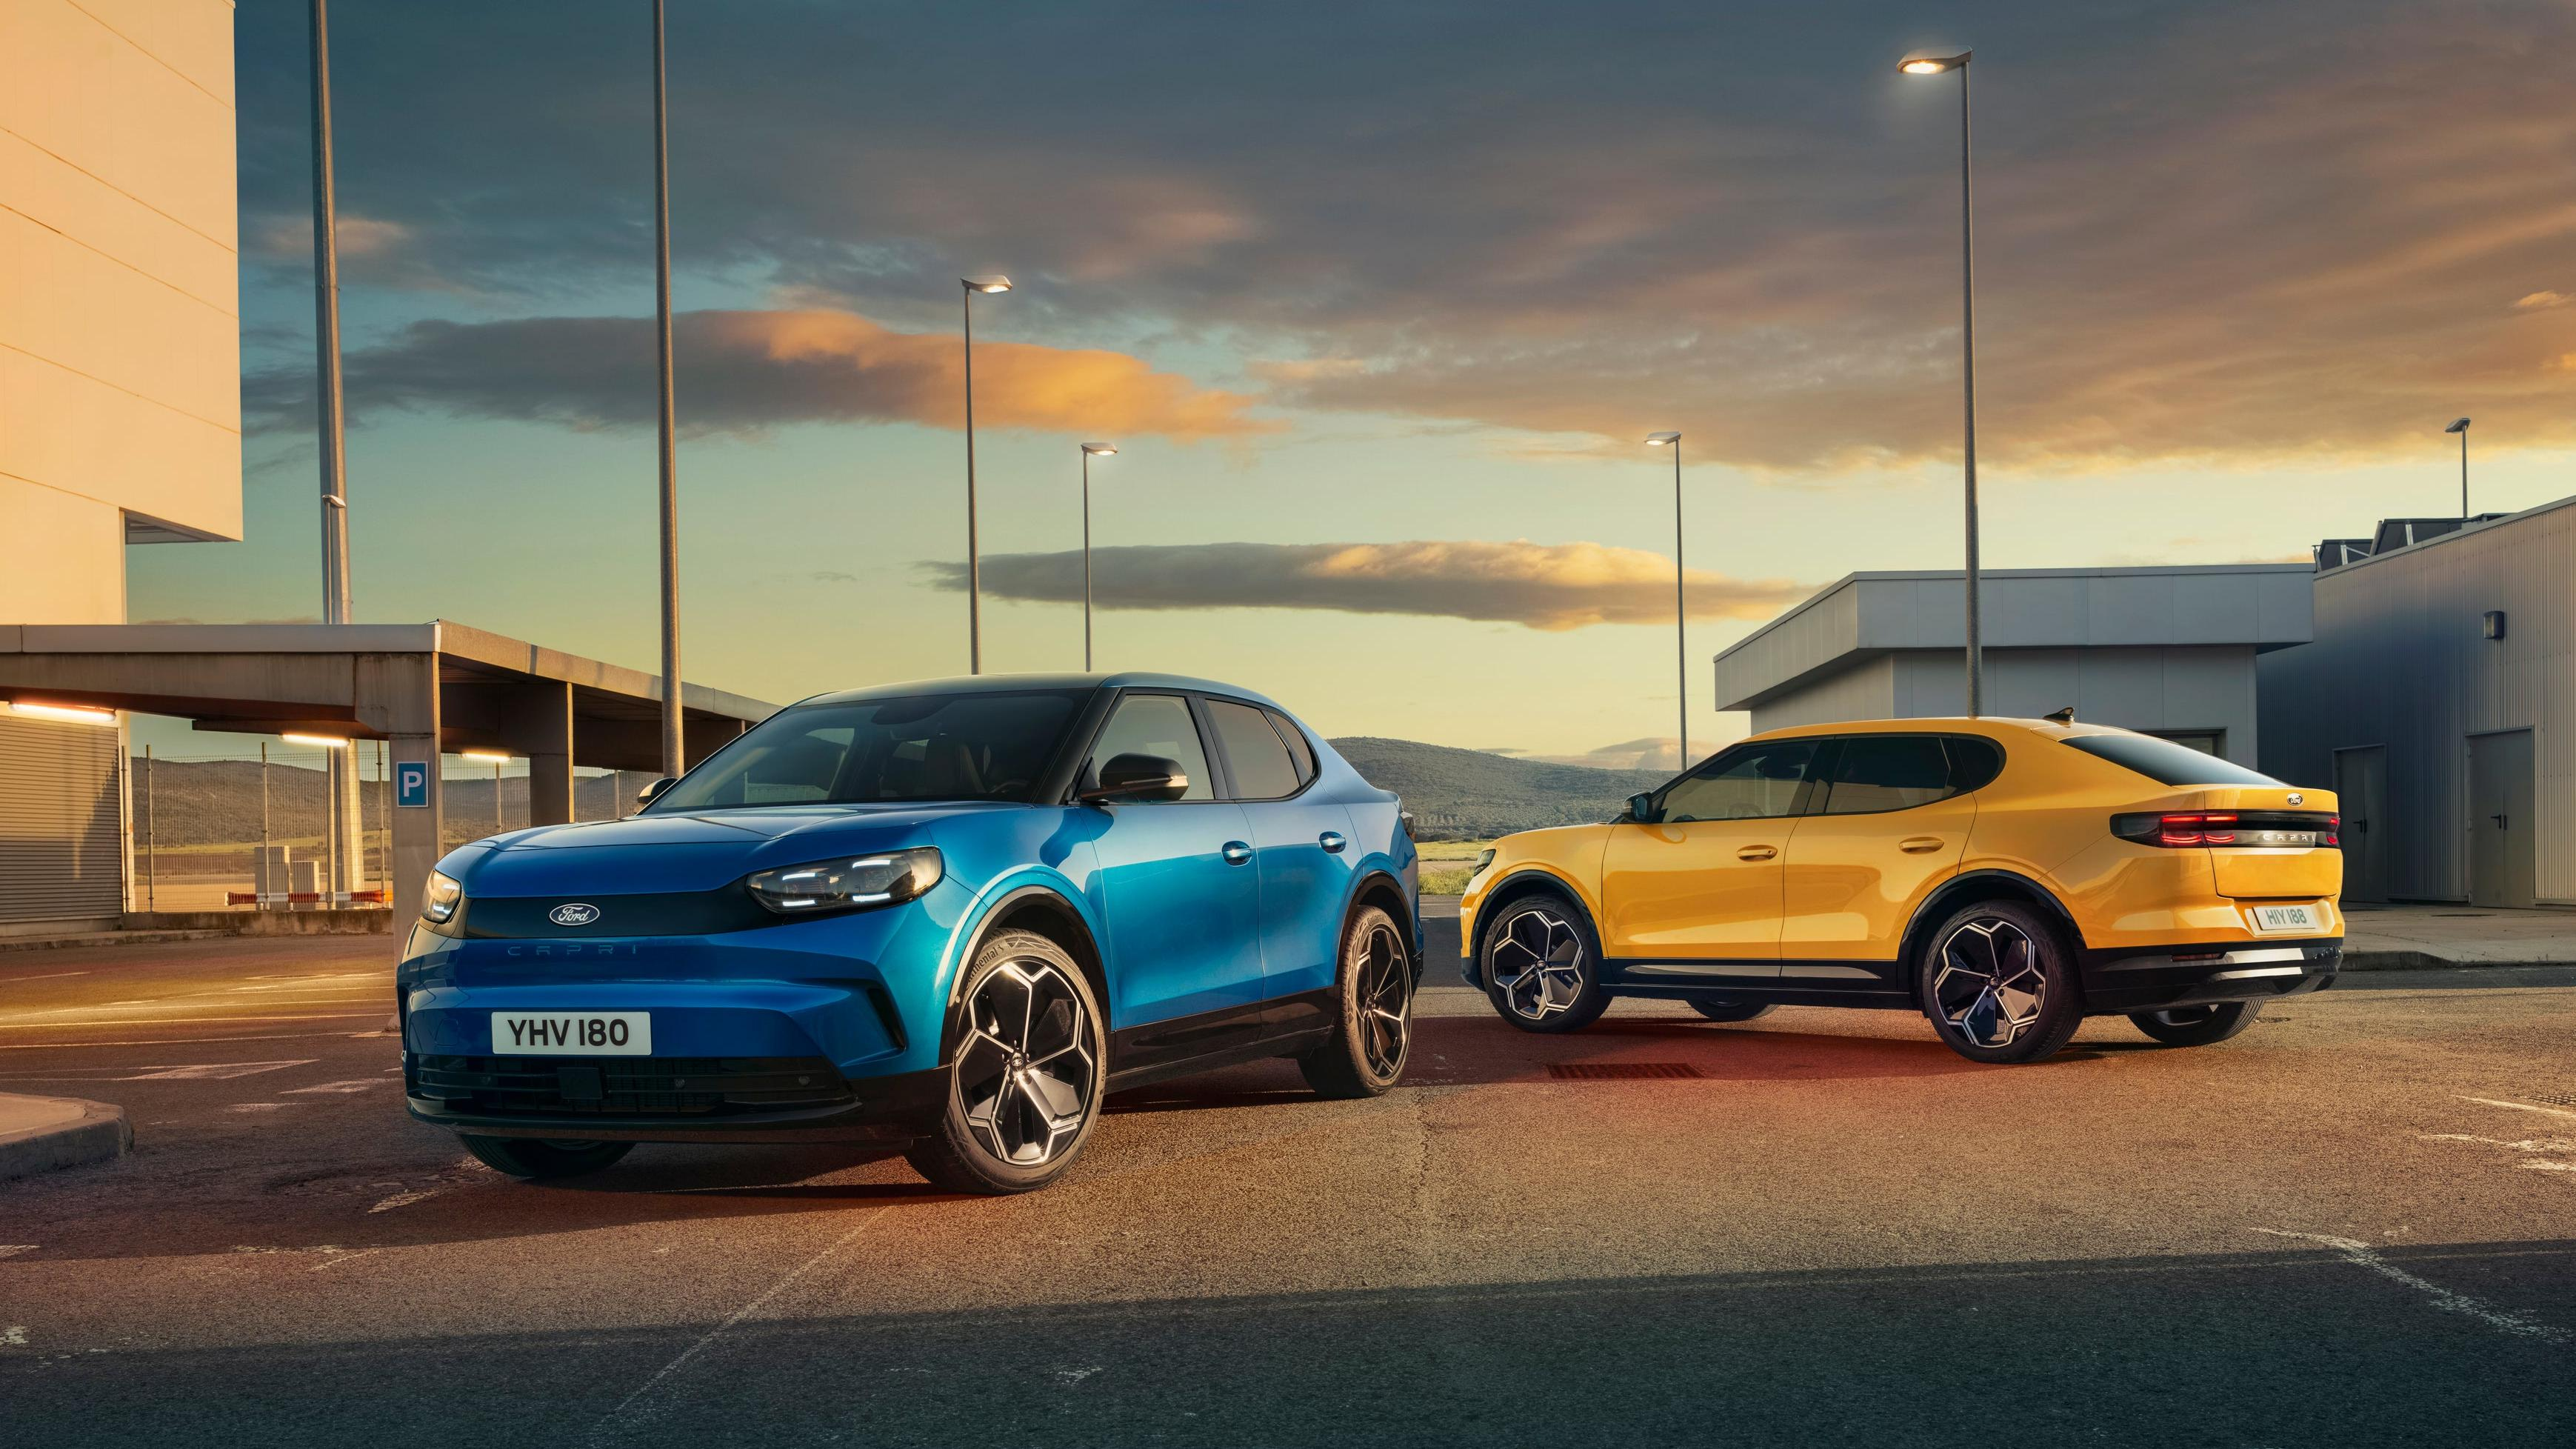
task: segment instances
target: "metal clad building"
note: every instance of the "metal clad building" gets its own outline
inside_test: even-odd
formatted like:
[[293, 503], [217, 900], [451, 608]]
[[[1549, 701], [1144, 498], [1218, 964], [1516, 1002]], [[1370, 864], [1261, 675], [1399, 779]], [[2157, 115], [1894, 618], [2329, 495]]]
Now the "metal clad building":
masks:
[[[2256, 656], [2309, 638], [2309, 564], [1999, 570], [1981, 574], [1988, 714], [2033, 718], [2072, 705], [2081, 719], [2161, 734], [2250, 765], [2258, 757]], [[1715, 661], [1719, 708], [1751, 711], [1755, 730], [1838, 720], [1956, 715], [1965, 712], [1963, 575], [1947, 572], [1858, 573], [1842, 579], [1722, 653]]]
[[2346, 817], [2347, 895], [2357, 899], [2464, 901], [2485, 905], [2576, 904], [2576, 497], [2349, 562], [2315, 575], [2315, 642], [2263, 658], [2258, 680], [2266, 726], [2260, 767], [2270, 774], [2337, 788]]
[[12, 718], [0, 732], [0, 806], [0, 922], [116, 917], [122, 909], [122, 842], [118, 759], [120, 731], [91, 725]]

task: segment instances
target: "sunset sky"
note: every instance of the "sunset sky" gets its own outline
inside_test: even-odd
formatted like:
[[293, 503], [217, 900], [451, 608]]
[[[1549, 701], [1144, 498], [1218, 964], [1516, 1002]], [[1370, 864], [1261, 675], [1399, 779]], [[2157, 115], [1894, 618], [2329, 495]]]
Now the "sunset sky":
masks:
[[[975, 303], [988, 668], [1078, 668], [1078, 442], [1118, 444], [1093, 470], [1101, 664], [1207, 674], [1273, 693], [1320, 729], [1569, 756], [1673, 731], [1670, 467], [1645, 433], [1685, 434], [1695, 746], [1743, 731], [1710, 711], [1708, 657], [1814, 588], [1850, 571], [1958, 565], [1957, 80], [1896, 75], [1907, 52], [1975, 46], [1982, 473], [1989, 567], [2286, 559], [2387, 515], [2456, 511], [2455, 416], [2471, 414], [2475, 505], [2504, 510], [2576, 492], [2576, 8], [2557, 3], [1839, 4], [893, 5], [671, 0], [670, 80], [686, 674], [764, 699], [965, 669], [957, 276], [1006, 271], [1019, 290]], [[656, 662], [649, 7], [640, 0], [395, 4], [333, 7], [356, 607], [362, 621], [452, 619], [640, 667]], [[285, 619], [318, 614], [305, 4], [243, 0], [238, 9], [247, 541], [130, 550], [132, 618]]]

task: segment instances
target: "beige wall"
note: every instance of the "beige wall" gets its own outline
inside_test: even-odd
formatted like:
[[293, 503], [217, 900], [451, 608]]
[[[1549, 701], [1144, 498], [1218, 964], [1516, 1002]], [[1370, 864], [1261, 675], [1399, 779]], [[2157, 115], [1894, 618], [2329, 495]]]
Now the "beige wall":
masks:
[[238, 283], [232, 4], [219, 0], [0, 0], [0, 622], [122, 622], [125, 512], [209, 539], [241, 535]]

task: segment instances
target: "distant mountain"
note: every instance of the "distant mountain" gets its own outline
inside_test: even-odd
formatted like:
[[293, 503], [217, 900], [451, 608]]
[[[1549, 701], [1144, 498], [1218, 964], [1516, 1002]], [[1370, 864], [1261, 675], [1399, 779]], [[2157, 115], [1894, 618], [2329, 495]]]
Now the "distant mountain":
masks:
[[1515, 759], [1483, 751], [1377, 737], [1344, 737], [1330, 742], [1371, 783], [1401, 795], [1425, 837], [1481, 837], [1549, 826], [1606, 820], [1617, 813], [1628, 795], [1660, 785], [1667, 775], [1651, 770], [1626, 770]]

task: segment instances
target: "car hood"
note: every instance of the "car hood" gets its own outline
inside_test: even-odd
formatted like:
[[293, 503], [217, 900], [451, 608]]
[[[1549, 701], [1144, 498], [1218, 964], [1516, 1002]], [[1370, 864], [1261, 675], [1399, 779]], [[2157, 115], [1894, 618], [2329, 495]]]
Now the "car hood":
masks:
[[499, 836], [458, 849], [439, 868], [464, 882], [469, 896], [517, 896], [583, 892], [625, 894], [714, 889], [758, 870], [842, 854], [932, 844], [937, 826], [951, 818], [1024, 808], [1006, 804], [961, 802], [937, 804], [794, 806], [708, 810], [542, 827]]

